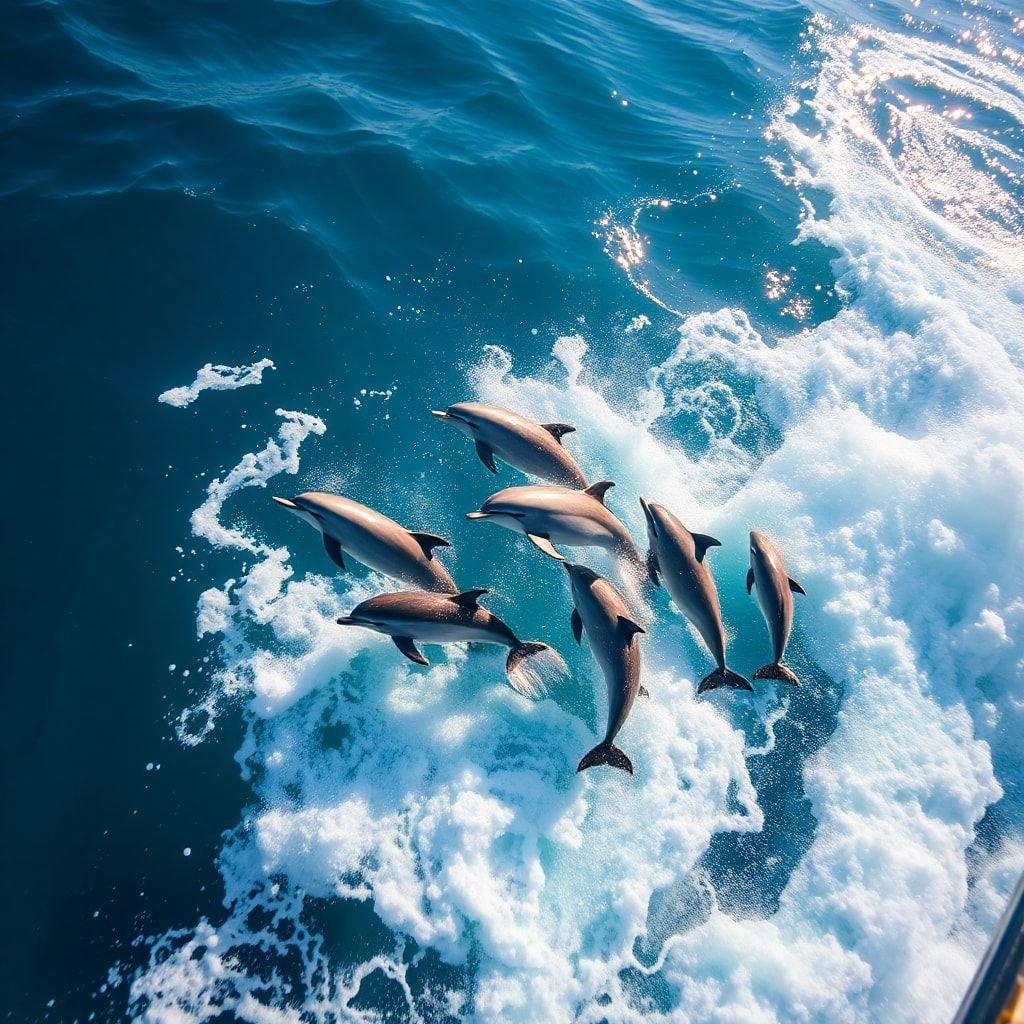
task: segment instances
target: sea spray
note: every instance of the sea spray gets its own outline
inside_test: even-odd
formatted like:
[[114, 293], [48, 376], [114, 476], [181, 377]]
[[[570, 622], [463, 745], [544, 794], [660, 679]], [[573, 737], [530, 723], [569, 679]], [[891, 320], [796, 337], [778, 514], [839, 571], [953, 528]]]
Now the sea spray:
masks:
[[[506, 351], [490, 346], [469, 376], [477, 396], [549, 421], [572, 415], [587, 477], [616, 479], [626, 525], [643, 536], [637, 494], [654, 497], [724, 541], [715, 563], [727, 620], [755, 622], [742, 586], [745, 531], [754, 524], [778, 540], [810, 596], [797, 611], [799, 648], [844, 689], [837, 729], [801, 774], [817, 825], [770, 918], [740, 919], [721, 910], [708, 886], [708, 910], [669, 935], [651, 964], [637, 961], [634, 944], [651, 930], [652, 894], [683, 889], [716, 833], [759, 830], [764, 823], [744, 758], [774, 755], [781, 696], [754, 698], [769, 727], [767, 744], [752, 751], [729, 702], [694, 699], [694, 673], [678, 626], [648, 634], [644, 683], [652, 698], [637, 704], [628, 726], [636, 776], [574, 777], [574, 756], [593, 745], [593, 731], [552, 699], [531, 704], [503, 685], [500, 655], [454, 653], [424, 673], [400, 661], [385, 640], [331, 629], [331, 616], [375, 585], [314, 576], [293, 581], [289, 564], [252, 538], [206, 531], [262, 558], [239, 583], [204, 600], [199, 628], [225, 636], [223, 676], [245, 708], [246, 737], [238, 756], [257, 798], [222, 852], [225, 918], [157, 938], [131, 989], [135, 1007], [151, 1020], [209, 1019], [224, 1010], [254, 1022], [291, 1005], [313, 1019], [368, 1019], [356, 996], [371, 971], [394, 981], [410, 1018], [494, 1021], [887, 1022], [949, 1015], [965, 985], [1022, 848], [1019, 833], [1006, 834], [991, 852], [976, 848], [975, 825], [1001, 792], [996, 775], [1020, 773], [1024, 539], [1015, 511], [1024, 506], [1021, 287], [1004, 242], [959, 208], [944, 216], [927, 184], [891, 158], [875, 119], [871, 90], [907, 64], [930, 86], [1017, 117], [1016, 84], [984, 65], [964, 76], [941, 45], [874, 32], [818, 32], [822, 66], [806, 92], [812, 118], [784, 106], [773, 127], [794, 186], [830, 197], [819, 213], [808, 198], [800, 235], [830, 244], [846, 306], [833, 320], [786, 338], [765, 338], [742, 309], [722, 309], [684, 319], [674, 352], [653, 369], [642, 393], [599, 385], [581, 336], [559, 340], [552, 369], [520, 376]], [[392, 945], [354, 963], [306, 929], [309, 900], [361, 901], [397, 937]], [[413, 981], [416, 944], [454, 968], [454, 1002]], [[698, 451], [672, 433], [672, 420], [712, 401], [729, 415], [703, 415], [707, 443]], [[745, 667], [764, 654], [762, 634], [744, 629], [729, 650]], [[737, 417], [758, 439], [738, 453], [734, 397], [745, 394]], [[989, 189], [984, 202], [1013, 221], [1014, 203]], [[719, 378], [729, 394], [692, 376]], [[961, 124], [955, 144], [972, 143]]]

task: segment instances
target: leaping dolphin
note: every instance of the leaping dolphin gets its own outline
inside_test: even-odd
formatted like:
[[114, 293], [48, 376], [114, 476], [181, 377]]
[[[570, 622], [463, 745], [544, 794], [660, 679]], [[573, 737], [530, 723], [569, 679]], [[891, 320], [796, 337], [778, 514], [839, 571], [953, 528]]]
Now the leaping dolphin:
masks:
[[506, 663], [506, 674], [511, 685], [520, 693], [532, 697], [544, 695], [546, 681], [566, 672], [567, 668], [560, 655], [546, 644], [534, 641], [520, 641], [506, 623], [479, 604], [480, 597], [489, 592], [485, 589], [474, 589], [453, 595], [424, 592], [401, 592], [375, 596], [361, 603], [348, 615], [337, 619], [338, 624], [361, 626], [392, 637], [400, 652], [418, 665], [427, 665], [428, 661], [416, 646], [416, 641], [435, 644], [466, 642], [498, 644], [510, 648]]
[[757, 668], [753, 679], [777, 679], [798, 686], [799, 680], [795, 673], [782, 663], [792, 626], [794, 609], [792, 593], [806, 594], [801, 585], [787, 575], [781, 552], [769, 538], [757, 531], [750, 531], [750, 567], [745, 578], [748, 595], [756, 584], [756, 598], [769, 630], [773, 651], [773, 663]]
[[560, 560], [565, 560], [553, 545], [560, 544], [569, 547], [596, 546], [626, 558], [638, 569], [643, 569], [643, 562], [625, 526], [604, 504], [605, 492], [615, 485], [609, 481], [600, 481], [580, 491], [554, 485], [531, 485], [507, 488], [490, 496], [479, 511], [467, 513], [467, 519], [487, 520], [505, 528], [525, 534], [532, 543], [547, 555]]
[[585, 630], [593, 654], [607, 682], [609, 705], [605, 738], [580, 760], [577, 773], [596, 765], [607, 764], [633, 774], [633, 766], [629, 757], [613, 742], [628, 718], [636, 697], [647, 693], [640, 684], [641, 658], [637, 635], [646, 632], [633, 618], [630, 609], [610, 582], [585, 566], [563, 562], [570, 579], [574, 605], [571, 624], [575, 640], [580, 643]]
[[562, 436], [575, 430], [573, 426], [562, 423], [538, 423], [502, 407], [479, 403], [465, 402], [452, 405], [446, 411], [433, 410], [433, 415], [447, 422], [474, 441], [479, 458], [492, 473], [496, 473], [495, 455], [511, 466], [527, 474], [562, 485], [581, 489], [587, 486], [586, 479], [573, 457], [562, 445]]
[[660, 504], [648, 502], [640, 498], [647, 524], [650, 547], [647, 564], [652, 582], [656, 586], [663, 582], [675, 604], [697, 630], [716, 662], [717, 668], [699, 683], [698, 694], [724, 686], [746, 690], [754, 690], [749, 681], [726, 667], [726, 636], [715, 583], [705, 558], [708, 548], [721, 545], [719, 541], [706, 535], [692, 533], [668, 510]]
[[434, 547], [451, 545], [446, 539], [429, 533], [409, 531], [381, 513], [343, 496], [320, 492], [306, 492], [294, 498], [274, 497], [274, 501], [321, 532], [327, 554], [339, 568], [346, 569], [343, 552], [347, 552], [360, 562], [391, 577], [424, 590], [455, 594], [459, 590], [449, 573], [434, 554]]

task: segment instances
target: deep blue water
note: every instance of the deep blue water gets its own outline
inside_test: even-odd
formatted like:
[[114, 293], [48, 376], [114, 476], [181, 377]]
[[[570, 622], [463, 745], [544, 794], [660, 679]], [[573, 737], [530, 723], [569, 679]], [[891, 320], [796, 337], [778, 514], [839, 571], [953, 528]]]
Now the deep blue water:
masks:
[[[198, 745], [183, 744], [178, 726], [233, 657], [195, 630], [199, 594], [246, 574], [263, 556], [212, 546], [189, 528], [208, 484], [277, 434], [280, 408], [321, 417], [328, 433], [303, 440], [300, 473], [231, 496], [223, 520], [274, 548], [286, 545], [295, 580], [330, 572], [315, 535], [270, 506], [268, 494], [334, 488], [457, 542], [448, 563], [464, 585], [492, 586], [499, 612], [567, 653], [578, 689], [554, 695], [560, 729], [598, 729], [586, 652], [573, 649], [561, 578], [534, 552], [462, 518], [492, 490], [518, 480], [509, 469], [494, 484], [463, 441], [428, 415], [475, 392], [578, 423], [571, 443], [597, 477], [616, 479], [618, 508], [641, 530], [634, 494], [682, 489], [727, 543], [714, 563], [733, 591], [723, 602], [744, 671], [763, 653], [763, 624], [742, 591], [745, 529], [767, 516], [817, 588], [793, 652], [806, 680], [773, 732], [776, 696], [719, 711], [722, 733], [695, 725], [701, 761], [732, 777], [700, 806], [708, 834], [635, 853], [652, 917], [636, 956], [650, 966], [668, 935], [708, 926], [711, 890], [730, 921], [780, 922], [781, 935], [831, 943], [877, 973], [869, 983], [847, 959], [824, 967], [835, 1003], [754, 979], [750, 1002], [769, 1020], [897, 1020], [927, 973], [899, 975], [873, 928], [941, 904], [945, 917], [916, 924], [942, 948], [943, 1012], [954, 1003], [985, 936], [988, 891], [1001, 892], [1020, 852], [1018, 703], [1024, 624], [1019, 532], [1021, 351], [1024, 85], [1020, 18], [1000, 5], [731, 2], [378, 3], [16, 2], [6, 7], [0, 51], [0, 323], [6, 360], [8, 586], [3, 871], [7, 896], [0, 987], [9, 1021], [259, 1019], [233, 988], [202, 1000], [203, 981], [153, 982], [152, 946], [245, 911], [223, 903], [262, 875], [309, 894], [300, 919], [343, 975], [407, 938], [408, 998], [388, 972], [370, 973], [360, 994], [329, 1009], [293, 956], [235, 937], [251, 1000], [323, 1021], [379, 1007], [392, 1019], [453, 1019], [596, 1019], [599, 1006], [719, 1021], [694, 988], [722, 977], [730, 1000], [739, 983], [724, 963], [743, 946], [726, 930], [700, 942], [718, 953], [649, 976], [622, 965], [622, 990], [587, 989], [581, 959], [609, 963], [634, 944], [560, 894], [618, 909], [611, 895], [545, 846], [541, 931], [558, 935], [550, 1008], [490, 1013], [482, 994], [539, 969], [490, 944], [488, 914], [465, 898], [450, 938], [337, 888], [368, 881], [328, 852], [264, 843], [249, 877], [222, 851], [245, 848], [261, 814], [327, 806], [345, 795], [309, 788], [343, 776], [384, 817], [419, 788], [384, 795], [344, 774], [358, 744], [367, 682], [399, 667], [380, 650], [316, 677], [324, 707], [303, 704], [311, 749], [284, 748], [247, 691], [217, 702], [216, 728]], [[865, 878], [856, 922], [821, 905], [797, 926], [783, 892], [826, 835], [859, 834], [822, 778], [865, 777], [922, 846], [920, 873], [937, 881], [914, 886], [858, 848], [846, 867]], [[921, 697], [922, 723], [950, 741], [941, 765], [862, 766], [856, 758], [880, 740], [840, 738], [878, 676]], [[843, 60], [860, 70], [860, 45], [888, 61], [866, 123], [892, 164], [829, 140], [840, 134]], [[681, 337], [734, 337], [693, 317], [738, 309], [765, 352], [807, 344], [774, 378], [765, 357], [677, 350]], [[273, 359], [261, 385], [206, 393], [182, 410], [156, 400], [208, 363], [239, 366]], [[677, 645], [649, 662], [690, 685], [703, 656], [662, 597], [656, 610]], [[940, 439], [944, 424], [992, 409], [971, 451], [1004, 445], [993, 474]], [[246, 642], [281, 659], [314, 652], [308, 637], [255, 615]], [[919, 464], [950, 460], [941, 483], [896, 462], [868, 472], [877, 452], [937, 437]], [[551, 347], [570, 334], [586, 340], [586, 389], [570, 384]], [[877, 569], [887, 588], [868, 597], [889, 623], [858, 618], [856, 573]], [[493, 878], [515, 874], [512, 832], [487, 840]], [[278, 787], [253, 767], [272, 748], [301, 766]], [[856, 186], [874, 172], [894, 183], [881, 220]], [[760, 747], [771, 733], [778, 756], [730, 760], [728, 734]], [[514, 796], [553, 822], [571, 811], [524, 787]], [[946, 566], [947, 526], [973, 560], [971, 571]], [[962, 480], [1004, 508], [987, 519], [957, 489]], [[445, 868], [465, 853], [455, 840], [419, 855]], [[653, 722], [649, 762], [682, 748]], [[565, 794], [583, 785], [558, 766], [540, 788]], [[475, 682], [463, 682], [453, 709], [476, 714]], [[508, 353], [513, 375], [494, 372], [486, 344]], [[826, 442], [819, 453], [788, 434], [798, 424]], [[810, 208], [825, 227], [793, 245]], [[637, 427], [635, 437], [604, 413], [598, 397]], [[670, 414], [644, 413], [653, 386]], [[675, 480], [658, 451], [687, 461]], [[910, 791], [923, 776], [939, 779], [929, 796]], [[796, 159], [812, 170], [796, 184], [786, 179]], [[832, 890], [823, 868], [805, 891]], [[725, 823], [736, 807], [759, 827]], [[891, 439], [862, 433], [855, 412]], [[660, 801], [664, 780], [637, 782]], [[701, 386], [724, 381], [725, 405]], [[803, 150], [779, 125], [807, 132]]]

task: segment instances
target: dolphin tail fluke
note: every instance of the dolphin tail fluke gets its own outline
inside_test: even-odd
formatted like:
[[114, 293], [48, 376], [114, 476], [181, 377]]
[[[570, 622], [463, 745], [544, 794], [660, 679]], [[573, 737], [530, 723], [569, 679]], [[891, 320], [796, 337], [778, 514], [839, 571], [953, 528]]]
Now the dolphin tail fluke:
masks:
[[773, 663], [761, 667], [756, 670], [754, 674], [754, 680], [763, 679], [783, 681], [792, 685], [799, 685], [799, 678], [791, 669], [781, 663]]
[[726, 668], [717, 668], [701, 681], [696, 692], [700, 694], [723, 687], [750, 691], [754, 689], [750, 682], [743, 676]]
[[557, 651], [542, 642], [519, 642], [510, 650], [506, 663], [506, 672], [509, 682], [516, 691], [526, 696], [536, 698], [546, 695], [547, 684], [566, 674], [568, 670], [564, 661]]
[[610, 766], [628, 772], [631, 776], [634, 772], [633, 765], [629, 757], [620, 749], [609, 743], [601, 743], [589, 751], [581, 760], [577, 768], [578, 773], [595, 766], [606, 764]]

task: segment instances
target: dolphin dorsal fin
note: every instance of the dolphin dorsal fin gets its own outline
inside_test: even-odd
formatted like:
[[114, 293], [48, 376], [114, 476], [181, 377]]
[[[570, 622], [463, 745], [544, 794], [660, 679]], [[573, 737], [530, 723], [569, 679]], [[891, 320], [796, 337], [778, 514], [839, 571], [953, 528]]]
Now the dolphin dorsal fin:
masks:
[[560, 443], [563, 436], [568, 433], [575, 432], [576, 428], [570, 424], [560, 423], [544, 423], [540, 425], [553, 436]]
[[620, 615], [618, 618], [618, 625], [625, 635], [628, 644], [636, 634], [645, 634], [645, 629], [632, 619], [626, 616]]
[[721, 546], [721, 542], [711, 536], [696, 533], [692, 533], [695, 549], [695, 556], [698, 562], [702, 562], [708, 549], [714, 546]]
[[606, 492], [611, 488], [615, 486], [614, 482], [605, 480], [606, 481], [599, 481], [591, 485], [584, 490], [585, 493], [595, 498], [603, 504]]
[[485, 588], [477, 588], [463, 592], [459, 594], [450, 596], [450, 600], [463, 608], [474, 609], [478, 607], [480, 597], [490, 592]]
[[440, 546], [451, 546], [450, 542], [446, 539], [437, 535], [424, 532], [413, 531], [409, 531], [410, 535], [421, 547], [425, 556], [430, 560], [433, 556], [433, 548]]

